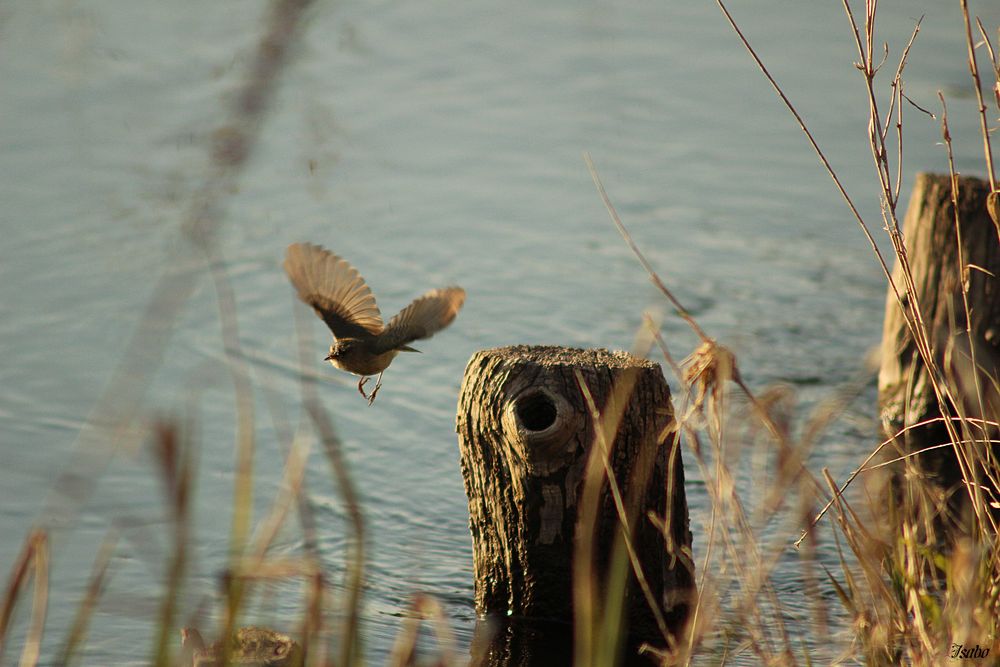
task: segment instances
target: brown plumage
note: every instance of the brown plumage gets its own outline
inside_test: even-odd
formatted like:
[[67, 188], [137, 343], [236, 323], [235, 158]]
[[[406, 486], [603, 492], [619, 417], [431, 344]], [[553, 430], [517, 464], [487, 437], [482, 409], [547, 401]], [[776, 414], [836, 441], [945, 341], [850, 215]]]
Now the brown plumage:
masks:
[[[328, 325], [335, 339], [326, 358], [335, 367], [361, 376], [358, 386], [359, 392], [372, 403], [381, 384], [381, 375], [399, 351], [416, 351], [407, 343], [430, 337], [451, 323], [464, 303], [465, 291], [457, 286], [431, 290], [415, 300], [384, 325], [374, 295], [356, 269], [345, 260], [318, 245], [298, 242], [287, 247], [284, 269], [302, 301], [313, 307], [319, 317]], [[369, 376], [378, 374], [378, 381], [370, 395], [365, 394], [363, 387]]]

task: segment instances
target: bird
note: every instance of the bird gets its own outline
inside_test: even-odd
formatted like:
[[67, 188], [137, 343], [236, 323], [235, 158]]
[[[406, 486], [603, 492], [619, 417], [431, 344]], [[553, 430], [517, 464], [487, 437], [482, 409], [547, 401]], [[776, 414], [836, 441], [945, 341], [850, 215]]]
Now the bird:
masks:
[[[358, 390], [371, 406], [381, 385], [382, 375], [399, 352], [420, 352], [408, 344], [414, 341], [428, 338], [449, 325], [456, 317], [465, 300], [465, 290], [457, 286], [430, 290], [405, 307], [385, 325], [373, 294], [361, 275], [349, 262], [321, 246], [309, 243], [293, 243], [287, 248], [284, 269], [300, 300], [312, 307], [331, 330], [334, 340], [325, 359], [337, 368], [360, 376]], [[370, 377], [377, 374], [376, 385], [369, 395], [364, 388]]]

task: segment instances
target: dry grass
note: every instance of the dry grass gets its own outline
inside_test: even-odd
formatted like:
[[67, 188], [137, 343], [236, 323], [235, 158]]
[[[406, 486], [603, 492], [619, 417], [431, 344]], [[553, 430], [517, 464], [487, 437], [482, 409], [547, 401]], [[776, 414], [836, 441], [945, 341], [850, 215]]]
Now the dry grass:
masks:
[[[948, 373], [938, 369], [932, 337], [918, 302], [902, 295], [916, 293], [897, 214], [903, 168], [903, 71], [919, 31], [918, 22], [890, 80], [888, 106], [880, 106], [878, 80], [882, 57], [874, 31], [877, 3], [868, 0], [861, 23], [845, 1], [870, 112], [869, 134], [875, 171], [882, 193], [882, 222], [903, 271], [904, 284], [897, 285], [870, 229], [804, 122], [720, 0], [719, 7], [808, 138], [869, 242], [932, 378], [948, 442], [961, 464], [972, 513], [965, 532], [944, 540], [936, 520], [946, 505], [910, 451], [886, 456], [904, 434], [896, 433], [862, 457], [853, 474], [841, 482], [806, 465], [824, 430], [860, 391], [863, 381], [836, 393], [809, 415], [797, 417], [783, 388], [753, 392], [741, 378], [738, 359], [703, 330], [666, 285], [629, 235], [588, 156], [587, 164], [612, 220], [656, 286], [700, 340], [698, 347], [680, 362], [649, 320], [636, 347], [644, 355], [655, 346], [678, 379], [676, 428], [704, 483], [712, 507], [707, 525], [694, 527], [703, 557], [697, 564], [697, 594], [686, 628], [672, 636], [657, 609], [664, 641], [646, 652], [661, 664], [687, 664], [700, 658], [724, 665], [735, 653], [752, 654], [761, 665], [794, 665], [824, 662], [939, 665], [954, 645], [989, 645], [991, 658], [1000, 653], [1000, 549], [996, 549], [996, 503], [983, 480], [1000, 481], [1000, 465], [992, 452], [999, 415], [965, 413]], [[250, 154], [289, 49], [295, 45], [309, 1], [275, 0], [251, 71], [212, 153], [213, 173], [191, 204], [185, 228], [191, 254], [202, 258], [216, 290], [225, 346], [237, 399], [233, 522], [218, 636], [228, 636], [240, 625], [256, 585], [273, 580], [297, 580], [303, 584], [304, 602], [299, 618], [289, 619], [311, 665], [354, 665], [365, 661], [360, 619], [365, 572], [365, 520], [331, 420], [318, 399], [311, 374], [302, 371], [303, 404], [310, 421], [287, 445], [282, 487], [264, 520], [252, 525], [254, 435], [250, 377], [239, 345], [234, 300], [215, 242], [226, 196]], [[197, 270], [164, 275], [88, 431], [81, 435], [81, 446], [100, 442], [109, 457], [138, 419], [139, 402], [182, 307], [194, 290]], [[159, 666], [175, 664], [190, 549], [195, 444], [182, 423], [164, 422], [150, 432], [171, 521], [172, 545], [150, 660]], [[597, 665], [613, 664], [622, 644], [617, 610], [629, 571], [643, 577], [629, 540], [631, 517], [614, 483], [610, 484], [624, 528], [610, 577], [618, 586], [596, 587], [588, 538], [577, 542], [575, 662]], [[303, 482], [307, 458], [314, 439], [321, 444], [351, 524], [345, 599], [335, 599], [316, 547], [314, 522]], [[44, 635], [51, 539], [40, 527], [29, 534], [0, 600], [0, 657], [15, 650], [8, 644], [15, 611], [30, 596], [30, 615], [19, 664], [37, 665]], [[787, 626], [789, 600], [775, 589], [773, 574], [790, 552], [798, 558], [803, 573], [800, 607], [807, 610], [815, 638], [830, 637], [834, 615], [847, 616], [853, 626], [838, 656], [819, 655]], [[442, 609], [432, 598], [416, 596], [392, 653], [391, 665], [416, 664], [422, 619], [432, 622], [439, 664], [462, 664]], [[69, 634], [59, 642], [59, 665], [79, 662], [91, 618], [107, 580], [117, 538], [111, 534], [101, 549]], [[593, 512], [608, 469], [607, 450], [621, 414], [588, 401], [598, 439], [586, 472], [581, 535], [592, 536]], [[965, 0], [960, 0], [966, 27], [971, 79], [977, 91], [986, 171], [995, 191], [989, 125], [971, 20]], [[295, 516], [306, 545], [299, 557], [274, 557], [269, 553], [278, 531]], [[891, 471], [909, 481], [899, 504], [886, 503], [877, 482]], [[980, 45], [990, 58], [995, 104], [1000, 111], [1000, 68], [985, 28], [976, 20]], [[737, 488], [740, 471], [750, 466], [765, 490], [750, 502]], [[833, 541], [840, 567], [832, 572], [819, 561], [818, 545]], [[950, 160], [952, 142], [942, 96], [942, 132]], [[79, 504], [91, 490], [86, 483], [69, 496]], [[830, 609], [822, 590], [833, 591], [840, 610]], [[975, 307], [963, 299], [966, 316]], [[692, 558], [678, 551], [670, 558]]]
[[[805, 123], [759, 57], [721, 0], [720, 9], [807, 137], [867, 237], [930, 375], [947, 440], [938, 446], [952, 449], [960, 465], [972, 519], [958, 528], [948, 515], [943, 491], [918, 464], [918, 453], [900, 450], [893, 459], [882, 448], [897, 448], [905, 433], [897, 433], [874, 449], [848, 479], [839, 485], [824, 469], [820, 481], [803, 465], [819, 434], [844, 404], [826, 404], [796, 429], [778, 391], [755, 396], [741, 379], [736, 358], [698, 327], [645, 259], [614, 210], [589, 157], [587, 163], [612, 219], [653, 281], [702, 342], [683, 364], [674, 360], [661, 338], [661, 351], [684, 389], [677, 414], [689, 449], [706, 483], [713, 513], [699, 534], [705, 542], [696, 607], [684, 636], [670, 643], [674, 649], [660, 654], [664, 664], [685, 663], [706, 650], [726, 661], [733, 648], [754, 654], [761, 664], [790, 665], [827, 661], [788, 635], [782, 603], [770, 584], [774, 566], [790, 543], [773, 537], [774, 524], [802, 532], [795, 542], [803, 567], [802, 605], [811, 608], [814, 637], [829, 637], [829, 613], [817, 588], [833, 588], [845, 612], [854, 620], [850, 643], [835, 661], [861, 660], [869, 664], [939, 664], [954, 651], [979, 645], [996, 658], [1000, 558], [996, 545], [996, 523], [998, 466], [993, 447], [999, 415], [993, 413], [981, 387], [997, 383], [995, 368], [985, 368], [976, 379], [979, 415], [963, 410], [958, 387], [935, 357], [936, 340], [924, 319], [897, 216], [903, 156], [904, 68], [920, 28], [918, 21], [891, 77], [889, 105], [881, 108], [876, 78], [885, 60], [874, 33], [877, 4], [869, 0], [860, 26], [848, 2], [843, 5], [858, 48], [858, 63], [869, 101], [869, 136], [875, 170], [882, 192], [882, 221], [902, 270], [903, 284], [897, 285], [865, 221]], [[744, 442], [768, 451], [767, 492], [751, 511], [735, 488], [736, 469], [749, 464], [738, 448]], [[983, 103], [968, 8], [963, 0], [971, 75], [979, 103], [986, 168], [992, 189], [996, 191], [986, 107]], [[830, 572], [817, 561], [814, 548], [821, 530], [838, 544], [840, 572]], [[889, 502], [873, 471], [891, 472], [904, 490], [899, 503]], [[855, 508], [843, 492], [861, 474], [874, 484], [854, 495], [862, 505]], [[950, 163], [951, 142], [943, 96], [942, 131]], [[998, 65], [984, 28], [977, 23], [996, 75]], [[974, 306], [963, 291], [961, 306], [969, 323]], [[749, 408], [738, 413], [730, 409], [735, 397]], [[957, 202], [958, 181], [952, 166], [953, 200]], [[959, 275], [977, 268], [966, 266], [959, 254]], [[770, 540], [764, 541], [760, 526], [770, 526]], [[720, 609], [728, 610], [727, 621], [720, 621]]]

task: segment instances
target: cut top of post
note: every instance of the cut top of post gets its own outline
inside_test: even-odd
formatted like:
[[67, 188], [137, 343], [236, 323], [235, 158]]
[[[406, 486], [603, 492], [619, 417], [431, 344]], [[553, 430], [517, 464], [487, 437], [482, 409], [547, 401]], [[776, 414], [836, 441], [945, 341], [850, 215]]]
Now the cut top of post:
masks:
[[487, 356], [491, 358], [537, 364], [543, 366], [566, 366], [599, 367], [615, 369], [633, 368], [637, 367], [655, 369], [659, 365], [649, 360], [640, 358], [628, 352], [619, 350], [611, 351], [603, 348], [585, 349], [556, 346], [513, 345], [478, 351], [474, 358]]

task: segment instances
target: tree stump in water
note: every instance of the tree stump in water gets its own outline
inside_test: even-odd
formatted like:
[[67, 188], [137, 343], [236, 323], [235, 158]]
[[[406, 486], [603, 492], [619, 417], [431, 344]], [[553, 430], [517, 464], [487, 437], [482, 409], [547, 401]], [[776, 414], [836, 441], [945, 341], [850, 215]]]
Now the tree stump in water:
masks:
[[[921, 358], [900, 306], [890, 288], [887, 298], [879, 379], [879, 408], [887, 438], [911, 426], [896, 442], [899, 456], [950, 442], [933, 381], [948, 388], [944, 400], [951, 415], [995, 422], [1000, 418], [1000, 395], [997, 383], [1000, 355], [1000, 245], [997, 226], [988, 211], [989, 184], [976, 178], [958, 178], [958, 224], [952, 200], [951, 176], [920, 173], [917, 177], [904, 222], [905, 246], [916, 293], [903, 299], [917, 299], [928, 334], [936, 370], [929, 369]], [[923, 482], [931, 482], [942, 496], [938, 510], [949, 509], [953, 519], [969, 508], [969, 496], [954, 447], [941, 447], [924, 451], [914, 459]], [[997, 460], [985, 441], [997, 434], [996, 429], [975, 426], [970, 430], [953, 421], [971, 461]], [[980, 465], [974, 465], [968, 478], [986, 487], [986, 502], [999, 500], [989, 495], [996, 492]], [[897, 289], [902, 295], [907, 287], [898, 260], [892, 274]], [[897, 493], [906, 491], [908, 482], [896, 474]], [[995, 194], [989, 203], [996, 208]], [[914, 425], [938, 419], [921, 427]]]
[[[459, 399], [457, 429], [474, 546], [475, 602], [478, 613], [548, 621], [571, 621], [573, 614], [573, 557], [575, 540], [579, 537], [578, 514], [589, 453], [599, 444], [595, 422], [575, 373], [580, 373], [597, 409], [603, 411], [617, 401], [625, 401], [619, 428], [605, 440], [610, 448], [609, 461], [631, 524], [631, 538], [651, 593], [661, 608], [670, 631], [675, 633], [685, 621], [694, 585], [683, 471], [673, 420], [669, 389], [658, 365], [623, 352], [545, 347], [518, 346], [479, 351], [467, 365]], [[602, 581], [621, 523], [605, 479], [597, 513], [593, 561]], [[663, 643], [654, 615], [631, 573], [623, 607], [631, 637]]]

